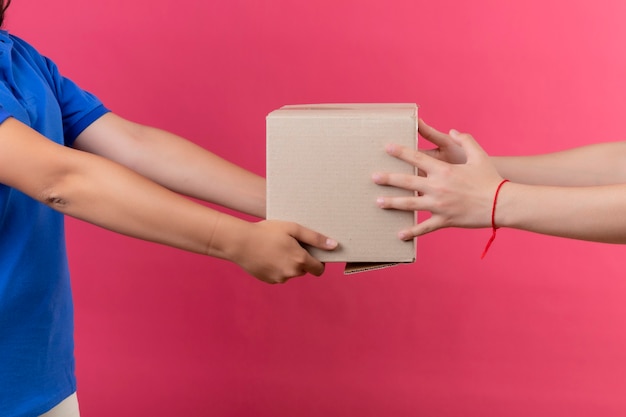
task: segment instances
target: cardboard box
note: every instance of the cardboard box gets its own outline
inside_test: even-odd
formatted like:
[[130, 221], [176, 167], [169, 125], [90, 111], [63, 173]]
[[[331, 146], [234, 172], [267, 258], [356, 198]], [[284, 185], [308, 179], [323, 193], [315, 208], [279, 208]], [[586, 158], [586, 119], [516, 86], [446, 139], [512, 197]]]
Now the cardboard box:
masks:
[[318, 104], [285, 106], [267, 115], [267, 218], [295, 222], [336, 239], [340, 245], [335, 251], [329, 252], [313, 248], [306, 248], [317, 258], [324, 262], [347, 262], [346, 273], [355, 272], [415, 261], [415, 241], [404, 242], [397, 237], [397, 232], [414, 224], [416, 217], [413, 212], [380, 209], [376, 204], [376, 197], [404, 195], [413, 196], [412, 192], [391, 187], [383, 187], [373, 183], [370, 176], [375, 172], [401, 172], [415, 175], [415, 168], [386, 154], [385, 145], [392, 142], [417, 149], [417, 106], [413, 104]]

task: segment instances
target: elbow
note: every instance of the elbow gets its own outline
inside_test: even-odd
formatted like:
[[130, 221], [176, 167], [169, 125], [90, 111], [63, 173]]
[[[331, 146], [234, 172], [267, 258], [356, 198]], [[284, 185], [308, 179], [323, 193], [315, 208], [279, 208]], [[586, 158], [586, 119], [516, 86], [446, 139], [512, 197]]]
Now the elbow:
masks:
[[37, 200], [51, 208], [62, 212], [66, 212], [70, 204], [70, 195], [76, 187], [75, 181], [71, 181], [73, 176], [66, 171], [64, 172], [49, 176], [45, 184], [41, 184], [41, 188], [36, 192], [34, 196]]
[[61, 197], [53, 196], [48, 196], [44, 201], [45, 204], [54, 209], [57, 210], [61, 211], [68, 206], [68, 201], [65, 199]]
[[51, 208], [62, 212], [66, 211], [69, 204], [69, 200], [61, 193], [60, 193], [56, 187], [48, 187], [39, 194], [38, 200]]

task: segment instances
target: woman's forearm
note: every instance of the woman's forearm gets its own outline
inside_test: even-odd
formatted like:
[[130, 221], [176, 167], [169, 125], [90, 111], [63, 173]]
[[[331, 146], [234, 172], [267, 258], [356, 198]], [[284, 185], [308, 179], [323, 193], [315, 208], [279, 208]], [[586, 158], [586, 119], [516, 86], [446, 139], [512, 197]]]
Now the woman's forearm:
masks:
[[547, 154], [528, 156], [513, 156], [491, 157], [492, 161], [502, 176], [516, 182], [526, 184], [563, 186], [588, 186], [626, 183], [626, 142], [606, 142]]
[[626, 243], [626, 185], [615, 185], [580, 187], [561, 187], [529, 185], [513, 183], [505, 183], [502, 188], [498, 198], [496, 210], [496, 224], [501, 227], [509, 227], [544, 234], [582, 240], [610, 243]]
[[[586, 158], [579, 154], [580, 150], [547, 158], [553, 163], [543, 166], [548, 161], [539, 161], [535, 167], [530, 163], [538, 160], [533, 157], [517, 159], [496, 159], [489, 157], [471, 135], [450, 131], [449, 140], [466, 159], [465, 163], [448, 163], [426, 153], [395, 145], [386, 148], [389, 154], [418, 168], [424, 172], [423, 177], [394, 173], [377, 173], [372, 177], [375, 183], [414, 191], [416, 195], [412, 197], [379, 197], [378, 202], [380, 208], [430, 212], [430, 216], [412, 227], [400, 232], [400, 238], [407, 240], [446, 227], [480, 228], [493, 226], [492, 215], [495, 201], [495, 223], [497, 227], [506, 227], [575, 239], [611, 243], [626, 243], [626, 180], [623, 176], [624, 168], [615, 166], [621, 157], [610, 158], [606, 170], [616, 168], [619, 174], [605, 176], [606, 180], [598, 180], [604, 170], [598, 168], [597, 157], [622, 150], [624, 144], [595, 145], [586, 149], [593, 156]], [[532, 185], [532, 176], [523, 171], [540, 167], [546, 169], [553, 164], [560, 168], [574, 171], [575, 162], [579, 162], [587, 172], [600, 172], [593, 182], [607, 182], [607, 185], [572, 186], [578, 182], [586, 182], [578, 175], [574, 180], [564, 179], [565, 185]], [[503, 177], [508, 177], [511, 181], [506, 183]], [[585, 166], [585, 160], [594, 162]], [[541, 174], [534, 178], [544, 180]], [[445, 142], [437, 137], [439, 143]]]
[[[125, 235], [160, 243], [198, 253], [225, 257], [221, 247], [228, 245], [228, 234], [213, 236], [218, 222], [229, 222], [231, 227], [240, 227], [242, 234], [247, 223], [195, 203], [118, 164], [95, 155], [70, 149], [53, 143], [15, 120], [9, 119], [0, 126], [7, 136], [1, 139], [7, 146], [3, 147], [5, 156], [0, 181], [21, 190], [36, 199], [63, 213]], [[214, 250], [210, 245], [218, 245]]]
[[0, 183], [21, 191], [60, 212], [126, 235], [235, 262], [253, 276], [270, 283], [284, 282], [288, 279], [308, 273], [320, 275], [325, 267], [304, 249], [299, 242], [332, 251], [338, 243], [316, 232], [291, 222], [263, 221], [252, 223], [216, 211], [183, 197], [124, 166], [97, 155], [76, 150], [54, 143], [15, 119], [10, 118], [0, 124]]
[[75, 147], [105, 157], [123, 165], [173, 191], [205, 201], [213, 203], [261, 218], [265, 218], [265, 179], [236, 165], [231, 163], [195, 144], [167, 131], [134, 123], [113, 114], [107, 114], [88, 127], [76, 140]]

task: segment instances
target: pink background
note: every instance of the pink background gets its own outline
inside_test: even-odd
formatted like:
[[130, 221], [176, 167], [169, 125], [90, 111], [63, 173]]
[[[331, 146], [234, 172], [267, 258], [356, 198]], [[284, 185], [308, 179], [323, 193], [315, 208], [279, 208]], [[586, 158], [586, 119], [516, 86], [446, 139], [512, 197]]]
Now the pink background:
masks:
[[[236, 265], [122, 237], [70, 220], [68, 229], [75, 296], [79, 392], [84, 416], [548, 416], [626, 416], [626, 285], [623, 247], [571, 241], [502, 229], [486, 260], [478, 259], [489, 235], [489, 230], [446, 230], [418, 239], [418, 261], [414, 265], [349, 277], [342, 276], [342, 265], [328, 265], [324, 278], [304, 277], [283, 286], [267, 286], [245, 275]], [[621, 0], [430, 1], [418, 0], [216, 1], [114, 0], [103, 2], [18, 0], [9, 10], [8, 27], [54, 59], [65, 74], [102, 98], [111, 109], [131, 119], [172, 130], [259, 174], [264, 172], [264, 116], [283, 104], [327, 102], [418, 102], [422, 117], [436, 127], [469, 131], [493, 154], [537, 153], [598, 141], [624, 139], [623, 123], [626, 106], [626, 3]]]

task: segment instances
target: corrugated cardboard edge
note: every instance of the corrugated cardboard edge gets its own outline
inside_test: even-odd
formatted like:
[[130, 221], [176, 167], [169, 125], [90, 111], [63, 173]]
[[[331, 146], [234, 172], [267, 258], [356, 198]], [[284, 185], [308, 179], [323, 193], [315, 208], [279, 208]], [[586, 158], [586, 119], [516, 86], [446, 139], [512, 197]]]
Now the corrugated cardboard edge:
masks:
[[359, 273], [364, 272], [377, 270], [384, 269], [395, 266], [405, 264], [409, 264], [415, 262], [413, 261], [409, 262], [405, 262], [383, 263], [346, 263], [344, 270], [344, 275], [350, 275]]

